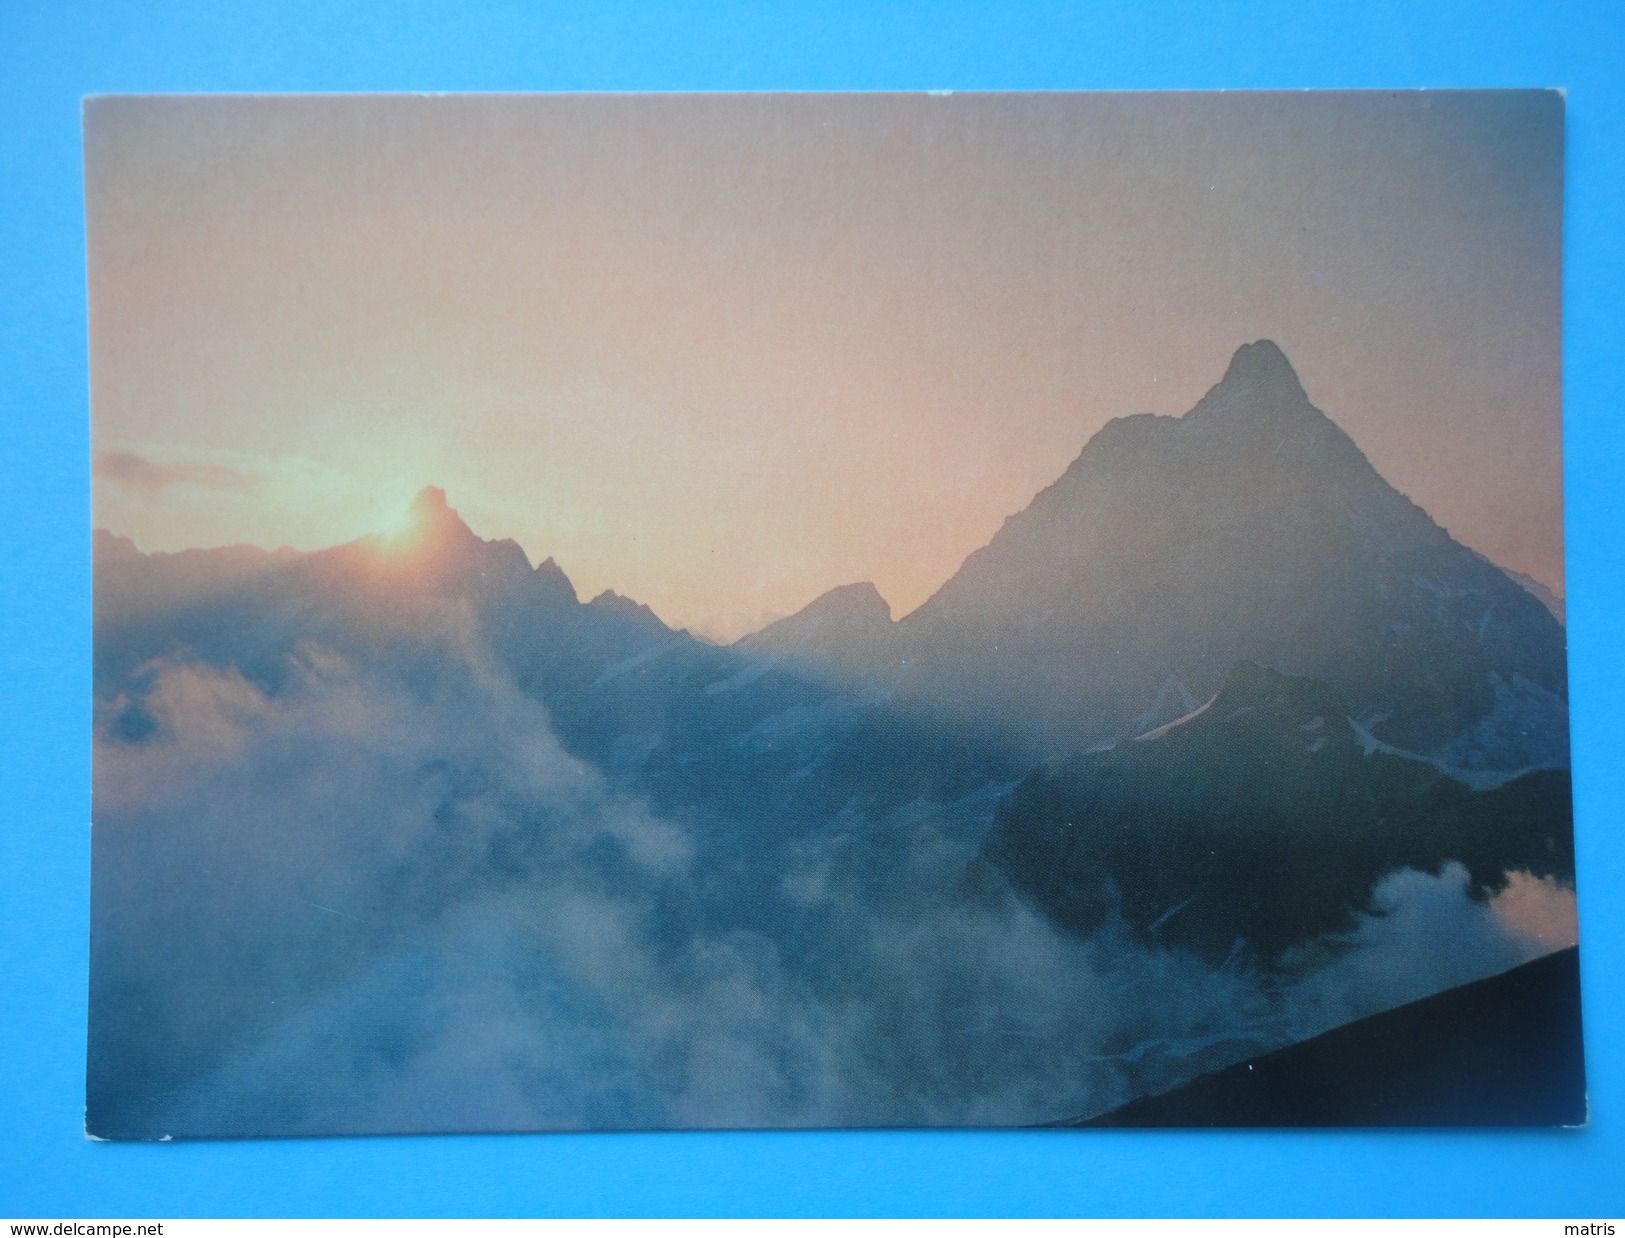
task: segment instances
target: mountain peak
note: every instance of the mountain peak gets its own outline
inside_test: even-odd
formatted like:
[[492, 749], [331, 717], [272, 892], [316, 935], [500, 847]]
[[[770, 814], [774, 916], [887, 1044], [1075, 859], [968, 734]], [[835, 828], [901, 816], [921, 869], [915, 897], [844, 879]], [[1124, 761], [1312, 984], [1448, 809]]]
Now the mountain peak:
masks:
[[[358, 543], [380, 580], [399, 585], [410, 582], [416, 588], [437, 591], [458, 587], [486, 566], [488, 547], [501, 552], [501, 544], [483, 542], [450, 506], [444, 490], [429, 485], [417, 493], [398, 522], [381, 533], [361, 539]], [[523, 558], [516, 545], [512, 548]]]
[[1221, 382], [1221, 386], [1286, 386], [1302, 394], [1302, 387], [1294, 367], [1279, 346], [1272, 340], [1265, 339], [1242, 345], [1237, 349]]
[[649, 606], [619, 593], [613, 589], [606, 589], [591, 599], [588, 605], [603, 613], [615, 616], [642, 626], [668, 631], [666, 625]]
[[414, 518], [430, 518], [443, 517], [448, 514], [455, 515], [449, 505], [446, 493], [442, 488], [434, 486], [426, 486], [416, 494], [410, 505], [410, 511]]
[[849, 635], [860, 631], [889, 628], [892, 623], [890, 606], [872, 582], [860, 582], [835, 587], [820, 595], [795, 614], [779, 620], [744, 638], [741, 643], [764, 649], [792, 645], [801, 646], [810, 639], [819, 642], [837, 632], [845, 632]]
[[798, 613], [803, 617], [827, 620], [852, 620], [883, 623], [890, 623], [892, 615], [889, 605], [872, 582], [861, 582], [831, 588]]
[[1275, 342], [1265, 339], [1243, 345], [1235, 352], [1223, 377], [1183, 419], [1191, 427], [1249, 444], [1267, 436], [1272, 450], [1290, 440], [1312, 456], [1354, 457], [1360, 455], [1350, 439], [1310, 401], [1290, 360]]
[[895, 632], [889, 604], [871, 581], [843, 585], [826, 591], [798, 612], [743, 638], [739, 645], [756, 653], [799, 658], [841, 675], [864, 674], [889, 647]]
[[[1350, 436], [1310, 401], [1281, 348], [1259, 340], [1236, 351], [1225, 376], [1182, 418], [1141, 414], [1107, 423], [1070, 466], [898, 628], [908, 667], [900, 698], [990, 719], [1046, 757], [1145, 732], [1149, 713], [1166, 722], [1164, 691], [1171, 681], [1198, 701], [1217, 693], [1231, 667], [1243, 659], [1332, 683], [1358, 718], [1384, 717], [1380, 739], [1396, 747], [1429, 752], [1460, 741], [1466, 754], [1451, 764], [1505, 770], [1563, 762], [1563, 631], [1533, 596], [1461, 544], [1381, 477]], [[1232, 690], [1246, 689], [1251, 672], [1241, 671]]]
[[472, 543], [479, 540], [471, 531], [455, 509], [450, 506], [445, 491], [440, 487], [426, 486], [416, 494], [409, 505], [406, 524], [413, 538], [442, 548], [461, 543]]

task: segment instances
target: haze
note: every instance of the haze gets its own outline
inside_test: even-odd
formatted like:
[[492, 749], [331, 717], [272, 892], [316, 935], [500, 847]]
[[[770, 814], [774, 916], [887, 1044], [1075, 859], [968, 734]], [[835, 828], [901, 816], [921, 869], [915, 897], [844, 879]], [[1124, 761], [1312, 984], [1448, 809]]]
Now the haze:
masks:
[[873, 580], [899, 616], [915, 607], [1067, 465], [1107, 419], [1136, 412], [1183, 413], [1216, 381], [1238, 344], [1271, 337], [1288, 353], [1312, 399], [1355, 438], [1379, 470], [1463, 542], [1562, 590], [1560, 333], [1563, 104], [1552, 92], [1383, 94], [286, 97], [100, 98], [86, 107], [95, 520], [152, 551], [240, 542], [317, 549], [388, 525], [421, 485], [439, 484], [476, 531], [557, 559], [585, 596], [611, 587], [708, 636], [730, 640], [846, 581]]

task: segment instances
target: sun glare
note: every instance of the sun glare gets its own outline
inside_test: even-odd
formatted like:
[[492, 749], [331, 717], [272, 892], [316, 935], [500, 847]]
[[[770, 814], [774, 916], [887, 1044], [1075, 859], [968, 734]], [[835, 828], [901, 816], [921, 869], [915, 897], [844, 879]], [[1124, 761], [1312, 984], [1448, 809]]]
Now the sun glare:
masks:
[[398, 554], [410, 550], [422, 535], [421, 523], [412, 504], [407, 502], [378, 529], [383, 548], [390, 553]]

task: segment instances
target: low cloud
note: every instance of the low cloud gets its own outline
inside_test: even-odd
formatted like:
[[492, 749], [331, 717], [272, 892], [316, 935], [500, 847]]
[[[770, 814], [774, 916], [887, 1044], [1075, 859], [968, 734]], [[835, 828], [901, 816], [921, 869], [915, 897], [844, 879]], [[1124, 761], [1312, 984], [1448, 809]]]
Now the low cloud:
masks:
[[1151, 946], [1115, 922], [1086, 939], [1064, 934], [1001, 886], [966, 886], [974, 845], [916, 804], [877, 819], [843, 817], [747, 862], [722, 864], [701, 823], [669, 820], [560, 745], [546, 710], [485, 661], [466, 633], [448, 625], [434, 654], [396, 668], [303, 644], [274, 695], [229, 670], [173, 660], [147, 668], [139, 698], [103, 702], [96, 750], [91, 1119], [95, 1133], [227, 1135], [609, 1127], [1026, 1123], [1094, 1113], [1248, 1054], [1508, 966], [1551, 948], [1546, 904], [1562, 892], [1518, 886], [1499, 904], [1471, 900], [1464, 871], [1394, 874], [1355, 931], [1305, 950], [1286, 979]]
[[1292, 1039], [1299, 1039], [1364, 1016], [1499, 973], [1574, 942], [1552, 940], [1547, 932], [1563, 905], [1573, 908], [1573, 892], [1550, 882], [1515, 873], [1507, 892], [1493, 899], [1476, 899], [1470, 896], [1471, 879], [1464, 865], [1450, 862], [1437, 875], [1402, 869], [1383, 879], [1374, 892], [1370, 908], [1352, 932], [1325, 937], [1297, 952], [1295, 965], [1299, 978], [1289, 991], [1288, 1024]]

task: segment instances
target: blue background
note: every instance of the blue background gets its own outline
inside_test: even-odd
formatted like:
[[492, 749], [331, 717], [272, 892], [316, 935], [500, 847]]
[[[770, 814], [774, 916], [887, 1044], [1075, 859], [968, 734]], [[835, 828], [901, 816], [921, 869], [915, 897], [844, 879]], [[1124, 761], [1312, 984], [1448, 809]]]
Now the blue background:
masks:
[[[1625, 1050], [1620, 743], [1625, 686], [1619, 614], [1625, 598], [1619, 393], [1625, 390], [1621, 287], [1625, 285], [1625, 10], [1618, 3], [1444, 3], [1404, 0], [1330, 6], [1271, 0], [1149, 0], [1128, 4], [528, 4], [446, 0], [154, 1], [99, 5], [0, 0], [0, 538], [0, 874], [0, 1216], [697, 1214], [1540, 1215], [1575, 1217], [1625, 1214]], [[88, 871], [89, 689], [88, 433], [79, 103], [84, 93], [182, 91], [1254, 88], [1553, 85], [1569, 89], [1566, 369], [1568, 569], [1582, 940], [1593, 1125], [1583, 1132], [1466, 1133], [850, 1132], [421, 1138], [150, 1146], [90, 1144], [81, 1135]]]

